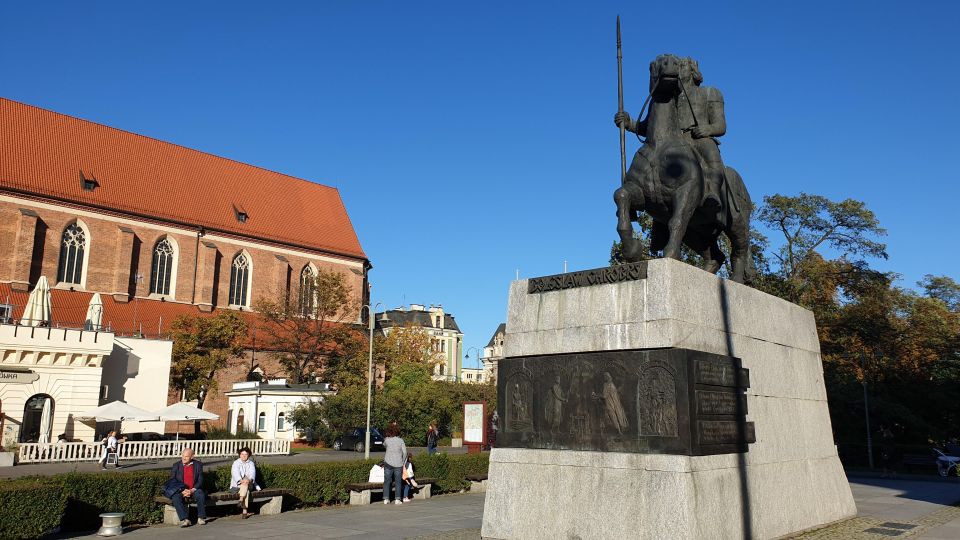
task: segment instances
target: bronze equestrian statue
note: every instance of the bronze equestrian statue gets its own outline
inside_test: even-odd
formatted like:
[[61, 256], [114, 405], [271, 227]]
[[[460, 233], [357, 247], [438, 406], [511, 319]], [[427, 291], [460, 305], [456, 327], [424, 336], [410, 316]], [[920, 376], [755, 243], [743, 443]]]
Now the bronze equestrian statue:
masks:
[[666, 54], [657, 57], [650, 65], [650, 91], [644, 109], [649, 102], [649, 114], [643, 120], [633, 121], [627, 112], [618, 112], [614, 119], [616, 125], [646, 138], [625, 174], [622, 186], [614, 193], [623, 258], [631, 262], [643, 259], [641, 243], [634, 237], [632, 222], [638, 219], [640, 211], [646, 211], [653, 220], [650, 242], [650, 252], [655, 255], [662, 250], [664, 257], [680, 259], [681, 242], [703, 257], [705, 270], [716, 274], [726, 258], [718, 244], [719, 235], [724, 232], [730, 241], [731, 279], [742, 284], [751, 266], [749, 224], [752, 202], [741, 177], [733, 168], [724, 166], [720, 156], [717, 138], [726, 132], [722, 95], [716, 88], [701, 86], [703, 79], [695, 60]]

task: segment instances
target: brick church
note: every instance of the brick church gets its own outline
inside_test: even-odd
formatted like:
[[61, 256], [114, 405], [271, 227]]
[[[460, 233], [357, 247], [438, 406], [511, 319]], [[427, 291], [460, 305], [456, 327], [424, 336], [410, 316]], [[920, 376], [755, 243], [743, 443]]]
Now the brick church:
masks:
[[[210, 395], [204, 407], [226, 419], [227, 400], [222, 393], [254, 372], [268, 376], [283, 376], [271, 355], [257, 349], [256, 317], [248, 313], [258, 297], [298, 293], [301, 280], [323, 268], [342, 272], [365, 304], [369, 264], [337, 189], [99, 124], [0, 98], [0, 323], [14, 321], [21, 315], [29, 292], [44, 275], [52, 288], [52, 327], [82, 328], [91, 294], [100, 292], [103, 302], [102, 325], [116, 334], [162, 337], [176, 316], [236, 310], [246, 315], [251, 328], [246, 356], [221, 375], [219, 392]], [[171, 403], [181, 398], [171, 392]]]

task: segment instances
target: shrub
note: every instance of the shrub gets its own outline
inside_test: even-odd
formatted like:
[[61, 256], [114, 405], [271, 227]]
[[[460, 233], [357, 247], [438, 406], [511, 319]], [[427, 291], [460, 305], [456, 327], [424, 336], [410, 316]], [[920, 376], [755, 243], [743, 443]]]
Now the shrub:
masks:
[[[9, 481], [0, 484], [0, 538], [34, 538], [61, 525], [64, 530], [91, 530], [100, 526], [99, 513], [123, 511], [125, 524], [158, 522], [162, 520], [162, 506], [154, 501], [170, 473], [165, 470], [123, 472], [107, 475], [92, 473], [74, 473]], [[283, 488], [291, 490], [291, 496], [285, 499], [286, 507], [311, 507], [338, 504], [350, 501], [346, 484], [366, 481], [371, 467], [378, 459], [344, 462], [327, 462], [306, 464], [258, 465], [258, 483], [264, 488]], [[414, 459], [417, 476], [437, 478], [434, 493], [454, 492], [469, 487], [466, 475], [487, 472], [488, 454], [452, 455], [441, 453], [433, 456], [421, 455]], [[204, 488], [209, 493], [224, 491], [229, 488], [230, 466], [204, 470]]]
[[0, 483], [0, 538], [8, 539], [35, 538], [58, 527], [61, 521], [67, 501], [65, 491], [59, 486], [40, 479], [31, 479], [27, 480], [6, 480]]

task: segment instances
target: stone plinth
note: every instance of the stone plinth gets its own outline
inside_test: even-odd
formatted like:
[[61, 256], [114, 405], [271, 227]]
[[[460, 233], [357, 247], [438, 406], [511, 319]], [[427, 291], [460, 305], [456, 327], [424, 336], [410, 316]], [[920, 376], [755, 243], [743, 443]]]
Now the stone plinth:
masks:
[[754, 424], [756, 440], [746, 453], [701, 456], [516, 448], [495, 448], [491, 454], [482, 536], [488, 538], [669, 538], [673, 539], [774, 538], [854, 516], [857, 511], [834, 445], [813, 314], [791, 303], [672, 260], [649, 261], [645, 279], [530, 294], [526, 279], [511, 284], [504, 349], [506, 358], [582, 352], [663, 348], [683, 348], [739, 358], [750, 376], [746, 420]]

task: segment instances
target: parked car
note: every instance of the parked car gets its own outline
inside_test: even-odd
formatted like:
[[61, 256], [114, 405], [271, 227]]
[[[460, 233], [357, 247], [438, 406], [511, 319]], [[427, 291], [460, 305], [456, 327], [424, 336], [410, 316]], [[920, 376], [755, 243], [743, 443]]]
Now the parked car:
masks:
[[[348, 430], [340, 436], [335, 439], [333, 446], [334, 450], [353, 450], [357, 452], [364, 452], [365, 439], [366, 431], [364, 427], [357, 427]], [[371, 451], [384, 450], [384, 438], [376, 428], [371, 428], [370, 439]]]

